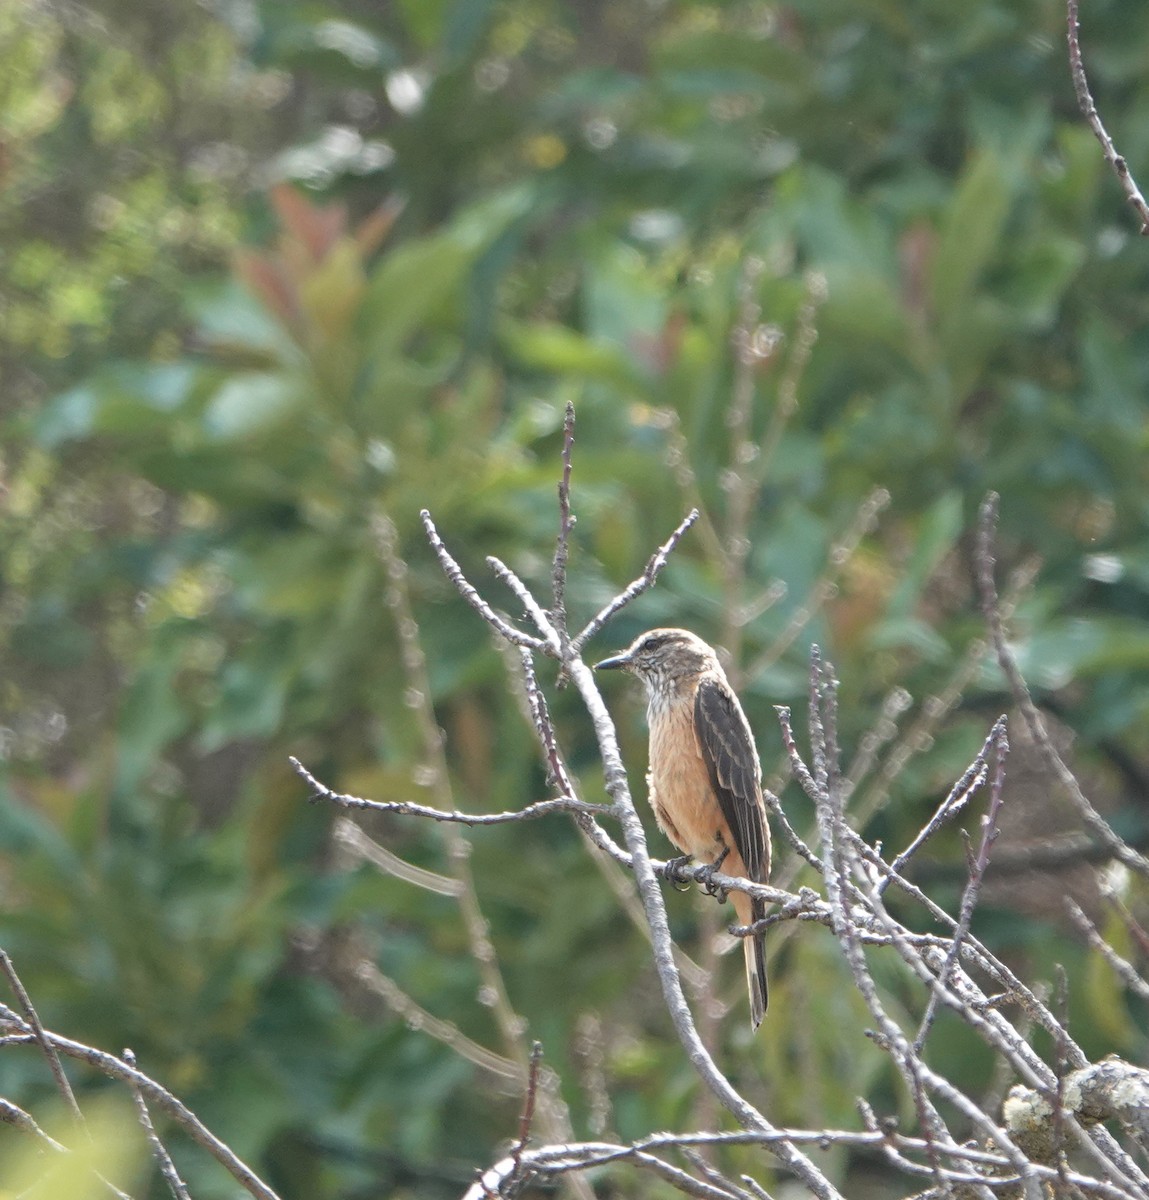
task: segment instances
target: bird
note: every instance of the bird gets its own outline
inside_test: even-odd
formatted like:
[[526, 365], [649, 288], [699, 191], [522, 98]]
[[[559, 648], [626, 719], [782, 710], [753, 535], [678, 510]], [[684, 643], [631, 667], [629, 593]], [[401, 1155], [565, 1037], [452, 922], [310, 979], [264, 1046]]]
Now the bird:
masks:
[[[715, 870], [722, 865], [728, 874], [765, 884], [770, 871], [771, 843], [761, 786], [761, 768], [748, 720], [713, 648], [692, 632], [679, 628], [654, 628], [640, 635], [625, 651], [594, 664], [596, 670], [621, 669], [638, 677], [645, 685], [649, 731], [648, 798], [660, 829], [688, 860], [692, 858]], [[742, 938], [753, 1030], [758, 1028], [766, 1012], [768, 997], [763, 933]], [[749, 925], [765, 916], [765, 901], [735, 890], [731, 897], [740, 923]]]

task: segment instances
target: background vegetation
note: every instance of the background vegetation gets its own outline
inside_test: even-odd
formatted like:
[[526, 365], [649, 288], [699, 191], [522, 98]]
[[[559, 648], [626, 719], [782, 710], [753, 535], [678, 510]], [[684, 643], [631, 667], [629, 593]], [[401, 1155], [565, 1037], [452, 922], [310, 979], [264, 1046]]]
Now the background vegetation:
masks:
[[[517, 1063], [525, 1029], [543, 1042], [575, 1129], [632, 1135], [682, 1122], [700, 1100], [662, 1010], [638, 927], [565, 821], [455, 835], [396, 817], [370, 829], [391, 851], [457, 885], [444, 896], [377, 869], [307, 799], [286, 758], [294, 753], [334, 788], [383, 799], [444, 798], [473, 811], [515, 808], [546, 795], [546, 776], [499, 654], [439, 572], [416, 516], [426, 506], [473, 578], [494, 553], [536, 583], [549, 577], [563, 405], [579, 411], [571, 606], [576, 625], [633, 575], [693, 504], [704, 512], [657, 586], [604, 633], [594, 657], [655, 623], [684, 623], [727, 648], [769, 772], [783, 770], [772, 704], [802, 702], [809, 643], [821, 643], [841, 675], [843, 737], [869, 830], [894, 847], [933, 809], [1006, 703], [1000, 677], [980, 658], [968, 539], [982, 493], [1001, 492], [1004, 568], [1041, 560], [1012, 620], [1023, 667], [1099, 805], [1135, 845], [1149, 832], [1149, 490], [1146, 464], [1147, 252], [1073, 100], [1056, 0], [923, 3], [489, 0], [141, 5], [25, 3], [0, 10], [0, 370], [2, 374], [0, 935], [51, 1028], [116, 1051], [125, 1045], [290, 1198], [454, 1195], [514, 1127], [520, 1089], [428, 1032], [428, 1014]], [[778, 1124], [849, 1125], [857, 1093], [897, 1106], [895, 1079], [876, 1050], [842, 1047], [834, 1035], [850, 997], [828, 938], [803, 931], [775, 938], [771, 1016], [753, 1043], [744, 1031], [739, 964], [717, 956], [718, 908], [682, 896], [671, 906], [684, 947], [719, 976], [732, 1015], [709, 1022], [740, 1083]], [[1072, 1028], [1089, 1053], [1145, 1060], [1147, 1020], [1084, 955], [1060, 908], [1067, 891], [1104, 920], [1095, 875], [1070, 861], [1047, 871], [991, 871], [978, 933], [1029, 978], [1069, 967]], [[1149, 173], [1149, 10], [1137, 0], [1096, 0], [1083, 12], [1085, 53], [1099, 107], [1134, 172]], [[1001, 852], [1076, 828], [1054, 789], [1015, 744]], [[586, 717], [543, 680], [588, 799], [603, 793]], [[29, 1106], [52, 1090], [40, 1059], [6, 1054], [3, 1092]], [[956, 895], [964, 873], [956, 834], [919, 867], [918, 881]], [[985, 1064], [957, 1028], [933, 1048], [975, 1093]], [[646, 740], [636, 694], [611, 690], [638, 779]], [[232, 1195], [214, 1167], [176, 1147], [198, 1198]], [[484, 920], [497, 955], [497, 978], [471, 953]], [[873, 1164], [842, 1160], [854, 1196]], [[791, 788], [792, 821], [809, 827], [809, 804]]]

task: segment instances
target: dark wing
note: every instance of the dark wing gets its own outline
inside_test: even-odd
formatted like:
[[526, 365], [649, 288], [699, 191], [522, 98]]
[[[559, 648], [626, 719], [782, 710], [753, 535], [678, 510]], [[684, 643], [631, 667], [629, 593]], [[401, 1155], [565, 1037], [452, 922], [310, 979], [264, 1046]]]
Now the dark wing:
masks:
[[711, 783], [751, 881], [766, 882], [770, 865], [770, 844], [760, 792], [760, 770], [748, 725], [737, 700], [726, 684], [712, 679], [704, 679], [699, 685], [695, 700], [695, 726]]

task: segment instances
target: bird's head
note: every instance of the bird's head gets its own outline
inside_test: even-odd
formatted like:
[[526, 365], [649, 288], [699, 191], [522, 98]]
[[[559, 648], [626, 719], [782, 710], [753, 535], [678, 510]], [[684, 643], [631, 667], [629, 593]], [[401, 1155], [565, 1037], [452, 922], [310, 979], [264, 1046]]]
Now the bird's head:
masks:
[[713, 651], [704, 641], [689, 631], [678, 628], [656, 628], [640, 635], [625, 651], [594, 664], [596, 670], [619, 669], [633, 673], [651, 688], [693, 676], [718, 665]]

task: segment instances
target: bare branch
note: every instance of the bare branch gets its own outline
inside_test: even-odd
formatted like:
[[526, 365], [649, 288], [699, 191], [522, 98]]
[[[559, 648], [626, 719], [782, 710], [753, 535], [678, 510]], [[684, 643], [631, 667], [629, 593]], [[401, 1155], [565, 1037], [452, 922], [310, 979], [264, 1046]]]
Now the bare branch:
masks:
[[930, 996], [914, 1045], [915, 1052], [920, 1053], [935, 1016], [940, 988], [944, 987], [960, 952], [961, 941], [967, 936], [989, 861], [990, 852], [999, 834], [997, 822], [1003, 801], [1004, 765], [1008, 747], [1005, 716], [1000, 716], [990, 732], [994, 755], [994, 770], [991, 784], [989, 808], [983, 820], [983, 831], [977, 855], [971, 867], [969, 880], [961, 898], [958, 923], [935, 987]]
[[[170, 1155], [157, 1134], [151, 1119], [146, 1102], [139, 1088], [133, 1083], [129, 1082], [137, 1110], [138, 1118], [153, 1155], [173, 1197], [177, 1200], [190, 1200], [189, 1193], [174, 1164]], [[123, 1061], [130, 1067], [136, 1068], [136, 1060], [133, 1052], [129, 1049], [125, 1049], [122, 1054]]]
[[[495, 556], [488, 556], [486, 561], [489, 567], [508, 587], [523, 605], [524, 609], [534, 622], [545, 640], [554, 647], [559, 645], [558, 633], [551, 621], [551, 616], [538, 602], [525, 584], [513, 570]], [[531, 648], [518, 644], [521, 650], [528, 652]]]
[[572, 471], [575, 422], [574, 404], [568, 400], [565, 411], [563, 430], [562, 473], [558, 488], [559, 526], [552, 568], [552, 604], [550, 612], [551, 622], [558, 635], [560, 659], [563, 664], [560, 680], [565, 684], [565, 668], [571, 653], [571, 645], [567, 621], [565, 594], [571, 535], [576, 519], [571, 512], [570, 489]]
[[532, 1045], [530, 1054], [523, 1109], [520, 1119], [518, 1137], [511, 1153], [511, 1158], [514, 1165], [512, 1179], [520, 1178], [522, 1171], [522, 1158], [530, 1136], [539, 1082], [539, 1071], [542, 1058], [542, 1044], [536, 1040]]
[[[569, 773], [561, 753], [544, 695], [536, 677], [533, 660], [529, 651], [520, 647], [519, 652], [523, 686], [536, 735], [542, 750], [548, 773], [548, 783], [557, 788], [565, 796], [577, 799], [575, 782]], [[631, 861], [629, 856], [602, 827], [595, 818], [595, 811], [604, 815], [613, 815], [613, 807], [595, 807], [590, 811], [574, 811], [573, 816], [584, 838], [611, 858], [629, 868]]]
[[[215, 1158], [248, 1194], [259, 1200], [279, 1200], [277, 1194], [252, 1171], [230, 1148], [207, 1129], [181, 1101], [149, 1077], [113, 1055], [45, 1030], [44, 1035], [57, 1053], [87, 1064], [106, 1075], [138, 1089], [149, 1102], [163, 1111], [173, 1120], [199, 1145]], [[0, 1038], [0, 1045], [40, 1045], [29, 1023], [23, 1021], [9, 1010], [3, 1014], [8, 1021], [23, 1027], [23, 1032]]]
[[1102, 122], [1093, 99], [1085, 72], [1079, 36], [1078, 0], [1067, 0], [1067, 32], [1069, 61], [1074, 88], [1080, 111], [1102, 147], [1104, 157], [1119, 181], [1127, 201], [1136, 213], [1141, 223], [1141, 235], [1149, 235], [1149, 207], [1129, 169], [1126, 160], [1120, 155]]
[[5, 950], [0, 949], [0, 969], [5, 974], [30, 1028], [47, 1061], [58, 1090], [74, 1120], [80, 1125], [84, 1124], [83, 1116], [54, 1046], [46, 1033], [28, 993], [18, 975], [10, 957]]
[[694, 1168], [718, 1193], [735, 1200], [756, 1200], [748, 1193], [736, 1185], [707, 1161], [699, 1151], [692, 1147], [683, 1146], [678, 1148], [680, 1153]]
[[[538, 1147], [523, 1154], [524, 1163], [546, 1176], [628, 1162], [649, 1168], [657, 1152], [695, 1147], [758, 1145], [769, 1147], [785, 1142], [817, 1148], [867, 1148], [891, 1152], [898, 1168], [909, 1173], [931, 1175], [932, 1169], [907, 1157], [929, 1153], [926, 1140], [899, 1133], [895, 1126], [882, 1126], [872, 1112], [867, 1112], [865, 1130], [816, 1130], [780, 1129], [769, 1132], [742, 1131], [738, 1132], [657, 1133], [628, 1144], [601, 1142], [580, 1142]], [[937, 1149], [943, 1160], [956, 1165], [940, 1168], [943, 1184], [973, 1186], [1007, 1196], [1015, 1195], [1023, 1177], [1013, 1172], [1007, 1156], [968, 1145], [953, 1143]], [[488, 1200], [501, 1194], [498, 1187], [510, 1178], [513, 1165], [510, 1156], [485, 1172], [462, 1200]], [[1109, 1182], [1069, 1170], [1064, 1179], [1072, 1186], [1107, 1200], [1130, 1200], [1130, 1193]], [[1054, 1168], [1034, 1164], [1034, 1177], [1046, 1184], [1056, 1184], [1060, 1178]], [[671, 1180], [687, 1195], [715, 1196], [715, 1191], [697, 1190], [699, 1181]], [[746, 1175], [743, 1180], [756, 1196], [768, 1195]], [[729, 1196], [732, 1192], [719, 1190], [716, 1195]], [[968, 1194], [947, 1190], [944, 1195]]]
[[[572, 677], [592, 720], [603, 762], [606, 786], [621, 822], [650, 929], [655, 963], [666, 1004], [678, 1036], [695, 1070], [721, 1103], [728, 1109], [745, 1129], [772, 1130], [773, 1125], [739, 1093], [720, 1070], [699, 1037], [684, 995], [673, 952], [673, 945], [662, 895], [647, 849], [645, 832], [631, 798], [612, 721], [588, 667], [576, 659], [571, 663]], [[810, 1159], [784, 1140], [776, 1149], [779, 1159], [795, 1173], [820, 1200], [838, 1199], [839, 1193]]]
[[776, 705], [775, 710], [778, 716], [783, 738], [783, 743], [789, 759], [792, 771], [809, 798], [816, 804], [820, 801], [822, 791], [813, 774], [802, 758], [793, 732], [791, 711], [788, 706]]
[[[823, 869], [821, 860], [817, 856], [797, 833], [783, 810], [779, 797], [770, 789], [764, 786], [762, 790], [763, 798], [772, 818], [788, 843], [798, 855], [820, 873]], [[789, 728], [789, 710], [783, 707], [778, 707], [779, 721], [785, 720], [784, 731]], [[789, 742], [793, 745], [792, 729], [789, 734]], [[798, 749], [794, 744], [794, 752]]]
[[445, 573], [467, 603], [490, 625], [508, 641], [514, 644], [529, 647], [541, 653], [557, 657], [556, 651], [544, 640], [521, 631], [497, 614], [468, 581], [459, 565], [446, 548], [435, 527], [429, 512], [421, 509], [420, 515], [429, 541], [436, 554]]
[[45, 1147], [59, 1153], [67, 1153], [67, 1147], [49, 1136], [26, 1111], [6, 1099], [0, 1099], [0, 1121], [33, 1136]]
[[487, 814], [474, 814], [457, 811], [446, 811], [406, 801], [377, 801], [333, 791], [313, 776], [297, 759], [289, 756], [289, 762], [308, 786], [313, 800], [322, 800], [346, 809], [359, 809], [428, 818], [434, 820], [472, 826], [492, 825], [537, 818], [559, 812], [592, 815], [609, 814], [610, 808], [564, 796], [537, 802], [523, 809]]
[[[894, 874], [901, 874], [911, 857], [943, 826], [963, 811], [969, 801], [985, 782], [987, 777], [987, 756], [998, 735], [998, 730], [1005, 718], [1001, 716], [991, 730], [977, 755], [963, 774], [955, 783], [934, 814], [906, 848], [893, 860], [891, 867]], [[892, 877], [888, 876], [878, 884], [878, 895], [883, 894]]]
[[634, 580], [595, 615], [571, 642], [571, 655], [578, 655], [587, 641], [597, 634], [618, 611], [655, 584], [670, 555], [677, 546], [680, 540], [699, 518], [699, 509], [691, 510], [667, 540], [650, 558], [642, 574]]
[[[852, 845], [840, 803], [842, 797], [829, 787], [829, 779], [837, 768], [828, 761], [823, 708], [823, 672], [817, 647], [811, 647], [810, 720], [813, 768], [812, 779], [824, 866], [823, 875], [833, 919], [831, 927], [844, 952], [855, 985], [880, 1028], [878, 1033], [871, 1033], [872, 1040], [888, 1052], [907, 1085], [927, 1141], [932, 1170], [941, 1187], [940, 1162], [933, 1145], [950, 1140], [944, 1123], [927, 1094], [926, 1068], [894, 1021], [887, 1014], [868, 966], [856, 926], [850, 886]], [[943, 1082], [931, 1076], [933, 1087]]]

